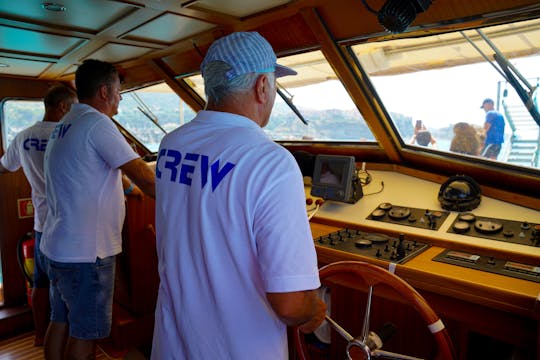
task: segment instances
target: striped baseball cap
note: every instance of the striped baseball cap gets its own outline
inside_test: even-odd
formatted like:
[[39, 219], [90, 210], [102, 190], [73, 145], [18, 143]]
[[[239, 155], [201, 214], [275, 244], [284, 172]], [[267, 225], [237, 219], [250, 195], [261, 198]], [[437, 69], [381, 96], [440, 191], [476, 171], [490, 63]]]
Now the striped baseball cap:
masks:
[[275, 72], [275, 78], [290, 75], [297, 75], [296, 71], [290, 68], [277, 64], [277, 58], [271, 46], [266, 39], [257, 32], [235, 32], [217, 40], [211, 45], [201, 65], [201, 73], [204, 78], [204, 69], [207, 64], [213, 61], [221, 61], [227, 63], [231, 68], [226, 75], [229, 81], [238, 76], [252, 72], [256, 73]]

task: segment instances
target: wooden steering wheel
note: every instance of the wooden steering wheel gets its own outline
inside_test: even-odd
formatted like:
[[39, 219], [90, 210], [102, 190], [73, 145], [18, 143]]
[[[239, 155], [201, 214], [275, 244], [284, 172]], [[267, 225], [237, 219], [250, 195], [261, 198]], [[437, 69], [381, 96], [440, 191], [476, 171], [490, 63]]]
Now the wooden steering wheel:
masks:
[[[438, 349], [437, 359], [450, 360], [457, 358], [449, 335], [443, 323], [420, 294], [406, 282], [397, 276], [382, 268], [369, 263], [354, 261], [340, 261], [320, 268], [320, 281], [333, 276], [346, 275], [353, 275], [361, 278], [368, 286], [368, 296], [362, 331], [361, 335], [355, 338], [350, 335], [327, 315], [326, 319], [331, 326], [349, 342], [346, 349], [348, 359], [352, 359], [350, 352], [353, 347], [360, 351], [365, 359], [377, 358], [394, 359], [418, 359], [416, 358], [379, 349], [372, 350], [366, 344], [369, 335], [371, 300], [374, 286], [378, 284], [384, 284], [394, 289], [405, 302], [410, 304], [420, 314], [434, 338]], [[294, 328], [294, 334], [295, 346], [300, 360], [309, 360], [307, 348], [304, 337], [299, 328]]]

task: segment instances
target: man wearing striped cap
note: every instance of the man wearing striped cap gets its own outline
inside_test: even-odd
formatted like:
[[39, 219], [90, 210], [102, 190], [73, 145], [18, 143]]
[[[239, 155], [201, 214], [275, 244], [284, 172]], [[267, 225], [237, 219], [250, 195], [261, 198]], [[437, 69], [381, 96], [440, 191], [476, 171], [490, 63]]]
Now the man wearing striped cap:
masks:
[[305, 208], [305, 198], [301, 172], [292, 155], [285, 149], [268, 138], [262, 129], [268, 123], [276, 95], [276, 77], [297, 74], [294, 70], [278, 65], [275, 53], [269, 43], [257, 32], [237, 32], [218, 40], [211, 45], [201, 65], [201, 72], [204, 79], [207, 105], [192, 121], [165, 136], [161, 142], [156, 168], [156, 226], [160, 281], [151, 359], [286, 359], [288, 355], [286, 325], [295, 325], [305, 332], [312, 332], [324, 320], [325, 306], [315, 293], [320, 284], [315, 250]]

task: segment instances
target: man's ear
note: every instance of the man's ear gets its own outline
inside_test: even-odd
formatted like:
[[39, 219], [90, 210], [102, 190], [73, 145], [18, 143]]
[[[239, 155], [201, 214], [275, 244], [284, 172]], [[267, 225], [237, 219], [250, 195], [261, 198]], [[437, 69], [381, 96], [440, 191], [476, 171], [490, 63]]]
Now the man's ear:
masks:
[[105, 84], [104, 84], [100, 86], [98, 92], [100, 98], [103, 99], [108, 99], [109, 97], [109, 89], [107, 85]]
[[269, 99], [272, 88], [267, 75], [265, 74], [261, 74], [257, 79], [255, 85], [255, 90], [256, 100], [260, 103], [266, 103]]
[[70, 104], [69, 100], [64, 100], [59, 103], [59, 107], [62, 113], [67, 113], [69, 111], [71, 107], [71, 102]]

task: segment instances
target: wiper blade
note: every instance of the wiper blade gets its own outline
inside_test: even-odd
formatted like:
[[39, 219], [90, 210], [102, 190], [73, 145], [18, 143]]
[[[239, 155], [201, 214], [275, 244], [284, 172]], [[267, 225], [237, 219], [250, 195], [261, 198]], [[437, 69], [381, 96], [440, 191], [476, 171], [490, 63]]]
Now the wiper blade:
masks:
[[165, 130], [159, 123], [156, 116], [154, 115], [150, 109], [138, 95], [136, 92], [131, 92], [130, 94], [134, 100], [138, 105], [137, 104], [137, 109], [150, 120], [165, 134], [168, 134]]
[[157, 120], [152, 117], [147, 111], [139, 106], [137, 106], [137, 109], [150, 120], [164, 133], [167, 134], [167, 133], [164, 129], [157, 121]]
[[308, 125], [308, 122], [300, 112], [297, 107], [293, 104], [292, 100], [292, 96], [288, 96], [282, 91], [287, 91], [282, 86], [278, 84], [277, 91], [277, 92], [280, 96], [286, 103], [291, 109], [305, 125]]

